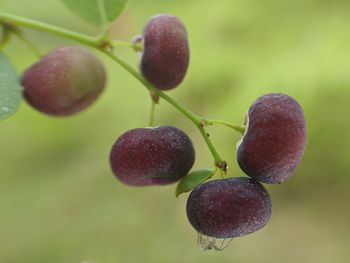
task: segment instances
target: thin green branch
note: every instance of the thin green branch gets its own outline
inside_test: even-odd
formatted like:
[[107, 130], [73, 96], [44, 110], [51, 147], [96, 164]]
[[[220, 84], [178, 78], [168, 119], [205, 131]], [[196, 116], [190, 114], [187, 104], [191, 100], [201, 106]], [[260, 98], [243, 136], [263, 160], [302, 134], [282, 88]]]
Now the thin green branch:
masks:
[[203, 119], [192, 112], [168, 95], [157, 89], [141, 76], [141, 74], [132, 67], [117, 56], [109, 49], [109, 44], [97, 37], [92, 37], [45, 23], [26, 18], [21, 17], [14, 15], [0, 12], [0, 23], [3, 22], [12, 24], [16, 26], [21, 26], [45, 32], [71, 39], [99, 50], [119, 64], [121, 66], [138, 80], [148, 89], [150, 93], [165, 100], [166, 101], [177, 109], [196, 125], [205, 141], [214, 159], [216, 165], [221, 171], [225, 172], [227, 167], [226, 163], [219, 155], [211, 141], [202, 123]]
[[156, 103], [152, 97], [151, 102], [151, 109], [150, 113], [149, 126], [152, 127], [154, 126], [155, 113], [156, 107]]
[[197, 126], [201, 126], [201, 120], [202, 118], [196, 115], [189, 110], [171, 97], [159, 90], [156, 91], [159, 97], [165, 100], [176, 108], [181, 112]]
[[106, 50], [99, 48], [98, 48], [99, 50], [116, 62], [121, 66], [128, 72], [132, 75], [140, 82], [152, 93], [153, 93], [157, 94], [157, 90], [148, 82], [132, 67], [117, 56], [113, 53], [107, 50]]
[[110, 43], [110, 45], [114, 47], [127, 47], [132, 49], [136, 52], [142, 52], [143, 48], [143, 47], [141, 42], [130, 42], [124, 41], [112, 40], [108, 42]]
[[226, 170], [226, 167], [225, 169], [221, 169], [223, 168], [222, 165], [225, 161], [222, 159], [216, 150], [209, 137], [209, 135], [204, 128], [200, 125], [197, 126], [209, 149], [214, 159], [215, 163], [216, 166], [220, 168], [220, 170]]
[[241, 125], [237, 125], [229, 123], [229, 122], [218, 120], [214, 120], [206, 119], [205, 121], [204, 119], [204, 124], [207, 125], [220, 124], [229, 127], [242, 134], [244, 134], [245, 130], [245, 126]]
[[222, 165], [226, 162], [222, 159], [216, 150], [209, 137], [209, 135], [204, 128], [202, 124], [202, 118], [196, 115], [172, 98], [163, 92], [161, 91], [157, 91], [158, 96], [163, 99], [165, 100], [176, 108], [181, 112], [189, 119], [194, 123], [199, 130], [211, 153], [214, 159], [215, 163], [215, 165], [223, 170], [227, 170], [226, 169], [225, 165]]
[[99, 47], [100, 42], [99, 38], [89, 36], [73, 31], [69, 30], [42, 22], [26, 18], [11, 14], [0, 12], [0, 22], [6, 22], [10, 24], [15, 24], [15, 25], [49, 33], [63, 37], [69, 39], [75, 40], [86, 45], [94, 47]]
[[17, 36], [18, 40], [19, 39], [32, 51], [38, 58], [42, 57], [43, 54], [32, 44], [32, 42], [27, 39], [22, 32], [17, 31], [13, 31], [13, 34]]
[[115, 47], [120, 47], [118, 46], [124, 47], [128, 47], [133, 49], [134, 47], [133, 43], [125, 41], [121, 41], [113, 40], [109, 42], [111, 43], [111, 45]]

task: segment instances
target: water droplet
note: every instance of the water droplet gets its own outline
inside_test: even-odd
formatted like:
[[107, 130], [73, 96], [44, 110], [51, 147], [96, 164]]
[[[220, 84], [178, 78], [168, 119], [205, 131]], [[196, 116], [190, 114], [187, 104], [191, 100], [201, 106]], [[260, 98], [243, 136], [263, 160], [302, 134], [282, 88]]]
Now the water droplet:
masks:
[[9, 112], [11, 110], [7, 107], [1, 107], [1, 110], [5, 112]]

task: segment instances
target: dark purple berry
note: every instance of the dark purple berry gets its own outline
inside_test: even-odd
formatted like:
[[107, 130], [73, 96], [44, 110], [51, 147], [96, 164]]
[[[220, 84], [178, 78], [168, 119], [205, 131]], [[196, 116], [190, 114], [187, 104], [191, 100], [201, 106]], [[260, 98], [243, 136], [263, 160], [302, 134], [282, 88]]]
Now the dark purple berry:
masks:
[[190, 138], [181, 130], [171, 126], [163, 126], [155, 128], [138, 128], [130, 130], [121, 135], [116, 142], [113, 147], [110, 154], [110, 161], [112, 169], [117, 178], [122, 182], [129, 185], [139, 186], [150, 185], [160, 185], [169, 184], [177, 181], [188, 173], [193, 165], [195, 158], [195, 152]]
[[242, 178], [232, 178], [210, 181], [199, 186], [192, 191], [187, 202], [187, 216], [192, 226], [201, 234], [212, 237], [219, 238], [230, 238], [242, 236], [256, 231], [262, 228], [269, 221], [271, 214], [271, 201], [267, 191], [260, 183], [253, 179], [241, 177]]
[[184, 79], [189, 63], [189, 48], [186, 29], [182, 22], [175, 16], [167, 14], [161, 14], [151, 18], [145, 27], [143, 32], [144, 40], [144, 49], [141, 61], [141, 70], [143, 77], [160, 90], [168, 90], [177, 86]]
[[88, 51], [79, 47], [65, 47], [55, 49], [46, 55], [24, 72], [22, 79], [22, 84], [24, 88], [24, 96], [30, 105], [40, 111], [50, 115], [61, 116], [71, 115], [84, 109], [90, 105], [100, 94], [104, 88], [106, 80], [106, 75], [104, 67], [100, 60]]
[[249, 109], [248, 116], [247, 130], [238, 149], [237, 156], [237, 160], [242, 170], [248, 175], [264, 183], [280, 183], [284, 181], [292, 175], [297, 165], [302, 158], [306, 142], [306, 125], [303, 110], [296, 100], [289, 96], [284, 94], [267, 94], [257, 99]]

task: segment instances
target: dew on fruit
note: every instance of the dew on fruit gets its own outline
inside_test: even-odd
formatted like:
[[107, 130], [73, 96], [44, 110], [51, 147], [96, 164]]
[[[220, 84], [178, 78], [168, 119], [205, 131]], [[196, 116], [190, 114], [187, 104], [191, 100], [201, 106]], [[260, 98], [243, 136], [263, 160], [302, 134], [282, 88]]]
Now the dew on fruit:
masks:
[[5, 112], [7, 112], [11, 110], [7, 107], [1, 107], [1, 110]]

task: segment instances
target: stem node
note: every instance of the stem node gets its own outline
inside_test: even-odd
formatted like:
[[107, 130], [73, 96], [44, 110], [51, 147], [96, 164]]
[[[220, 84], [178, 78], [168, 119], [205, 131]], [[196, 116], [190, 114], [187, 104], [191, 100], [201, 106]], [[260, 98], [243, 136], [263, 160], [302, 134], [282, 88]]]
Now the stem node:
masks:
[[105, 50], [109, 52], [113, 52], [114, 48], [113, 44], [108, 40], [102, 39], [101, 39], [99, 45], [100, 48]]
[[157, 92], [151, 91], [150, 94], [152, 100], [155, 104], [159, 104], [159, 94], [158, 96]]
[[224, 171], [225, 175], [227, 172], [228, 166], [226, 161], [224, 160], [222, 161], [220, 161], [215, 164], [220, 170]]
[[132, 40], [132, 47], [135, 52], [142, 52], [143, 50], [143, 37], [140, 35], [136, 35]]
[[200, 121], [199, 125], [203, 128], [207, 125], [206, 120], [204, 120], [204, 119]]

